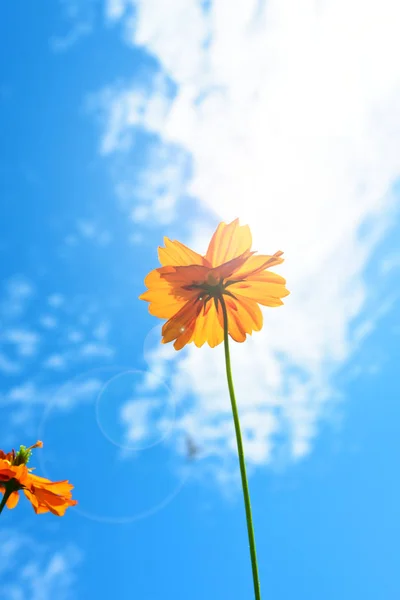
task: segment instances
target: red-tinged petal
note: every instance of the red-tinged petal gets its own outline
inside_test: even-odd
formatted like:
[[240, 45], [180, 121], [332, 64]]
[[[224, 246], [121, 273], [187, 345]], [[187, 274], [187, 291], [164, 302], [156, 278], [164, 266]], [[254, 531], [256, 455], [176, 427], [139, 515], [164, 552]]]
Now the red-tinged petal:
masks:
[[236, 272], [240, 269], [244, 268], [248, 262], [249, 258], [254, 253], [246, 252], [239, 256], [234, 258], [223, 264], [210, 270], [207, 277], [208, 281], [212, 280], [218, 283], [221, 279], [225, 280], [227, 279], [236, 277]]
[[183, 266], [173, 267], [171, 271], [162, 275], [163, 279], [168, 283], [174, 294], [184, 294], [186, 290], [182, 289], [188, 286], [195, 285], [199, 285], [205, 282], [210, 271], [209, 267], [198, 265], [194, 265], [190, 266]]
[[284, 258], [281, 258], [283, 252], [279, 251], [272, 255], [257, 255], [249, 257], [247, 261], [234, 272], [231, 279], [245, 279], [250, 276], [255, 275], [260, 272], [271, 267], [284, 262]]
[[180, 333], [176, 339], [173, 345], [175, 350], [179, 351], [186, 345], [192, 341], [195, 327], [195, 321], [191, 321]]
[[26, 479], [28, 475], [27, 467], [23, 464], [17, 466], [10, 464], [9, 460], [0, 459], [0, 481], [7, 481], [11, 479], [15, 479], [23, 484]]
[[239, 226], [239, 219], [235, 219], [231, 224], [220, 223], [212, 237], [205, 257], [213, 267], [218, 266], [235, 258], [250, 250], [252, 243], [252, 238], [250, 230], [248, 226]]
[[205, 258], [185, 245], [178, 241], [173, 241], [166, 237], [164, 239], [165, 248], [161, 247], [158, 248], [158, 254], [160, 262], [163, 266], [178, 266], [201, 265], [210, 266]]
[[193, 331], [196, 319], [202, 308], [201, 302], [189, 302], [173, 317], [164, 324], [162, 328], [162, 333], [163, 337], [162, 342], [165, 343], [175, 340], [185, 333], [185, 340], [186, 338], [186, 330]]
[[4, 453], [4, 451], [0, 450], [0, 459], [6, 460], [11, 463], [12, 463], [14, 458], [15, 458], [15, 452], [13, 451], [8, 453]]

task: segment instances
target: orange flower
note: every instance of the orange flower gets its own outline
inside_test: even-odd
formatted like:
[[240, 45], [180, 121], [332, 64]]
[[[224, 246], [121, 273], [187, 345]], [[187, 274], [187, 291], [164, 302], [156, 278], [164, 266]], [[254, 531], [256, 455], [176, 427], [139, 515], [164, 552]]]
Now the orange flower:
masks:
[[77, 504], [77, 500], [72, 500], [72, 495], [71, 491], [74, 486], [70, 484], [67, 480], [54, 482], [44, 478], [30, 474], [28, 484], [23, 491], [25, 495], [31, 502], [36, 514], [50, 512], [58, 516], [63, 516], [66, 510], [69, 506], [73, 506]]
[[251, 250], [252, 240], [249, 226], [240, 226], [237, 218], [230, 224], [220, 223], [211, 240], [206, 254], [202, 256], [181, 243], [164, 238], [165, 247], [159, 247], [159, 259], [162, 266], [150, 272], [144, 280], [148, 290], [139, 297], [149, 302], [149, 310], [150, 314], [167, 320], [162, 329], [162, 342], [167, 343], [175, 340], [174, 347], [177, 351], [192, 341], [199, 347], [208, 342], [209, 346], [214, 347], [221, 343], [224, 337], [223, 320], [223, 302], [227, 309], [229, 334], [236, 342], [243, 342], [247, 335], [262, 328], [263, 319], [259, 304], [272, 307], [283, 305], [282, 298], [290, 293], [285, 287], [286, 279], [266, 269], [283, 262], [282, 252], [278, 251], [273, 255], [258, 255]]
[[[50, 480], [32, 474], [30, 469], [26, 466], [31, 454], [32, 449], [43, 446], [42, 442], [39, 441], [28, 449], [22, 445], [17, 453], [13, 450], [6, 454], [0, 450], [0, 492], [7, 498], [6, 505], [10, 509], [15, 507], [18, 503], [19, 499], [19, 491], [22, 490], [26, 496], [31, 502], [36, 514], [51, 512], [58, 516], [63, 516], [68, 507], [76, 505], [78, 501], [72, 500], [71, 491], [74, 487], [66, 481], [52, 482]], [[4, 498], [1, 506], [0, 513], [3, 507]]]
[[23, 488], [27, 481], [29, 474], [27, 467], [23, 464], [19, 465], [14, 465], [9, 460], [1, 458], [0, 461], [0, 491], [3, 495], [7, 488], [11, 491], [6, 502], [7, 508], [13, 508], [17, 505], [19, 498], [18, 490]]

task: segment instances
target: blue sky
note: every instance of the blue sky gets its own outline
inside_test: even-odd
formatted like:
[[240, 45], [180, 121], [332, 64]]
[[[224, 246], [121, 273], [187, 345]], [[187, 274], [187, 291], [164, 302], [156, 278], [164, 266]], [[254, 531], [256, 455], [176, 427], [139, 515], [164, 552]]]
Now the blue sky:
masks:
[[[399, 276], [400, 72], [397, 59], [400, 51], [396, 23], [400, 8], [393, 2], [328, 1], [317, 6], [306, 2], [199, 3], [194, 0], [99, 0], [46, 2], [40, 15], [33, 3], [4, 3], [0, 22], [4, 61], [0, 82], [2, 122], [0, 173], [1, 190], [0, 393], [3, 450], [44, 440], [31, 460], [40, 475], [73, 481], [79, 505], [63, 518], [36, 514], [25, 502], [1, 515], [2, 532], [0, 598], [41, 600], [120, 597], [163, 598], [251, 598], [252, 590], [245, 524], [221, 347], [179, 352], [160, 344], [160, 325], [139, 299], [146, 273], [157, 265], [157, 247], [165, 236], [182, 240], [202, 253], [217, 222], [238, 217], [252, 228], [255, 248], [268, 254], [282, 248], [287, 259], [280, 269], [292, 293], [280, 310], [265, 310], [265, 328], [246, 343], [232, 347], [234, 373], [245, 438], [263, 594], [268, 599], [398, 599], [400, 592], [397, 570], [397, 541], [400, 535], [398, 466], [400, 291]], [[189, 461], [184, 447], [187, 435], [200, 447], [197, 460]]]

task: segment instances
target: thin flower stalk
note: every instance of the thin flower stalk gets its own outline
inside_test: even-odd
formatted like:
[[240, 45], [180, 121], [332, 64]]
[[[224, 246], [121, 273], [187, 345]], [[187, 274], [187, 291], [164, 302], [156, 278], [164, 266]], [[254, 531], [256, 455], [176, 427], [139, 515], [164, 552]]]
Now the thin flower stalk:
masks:
[[207, 343], [212, 348], [224, 342], [226, 373], [235, 429], [247, 525], [255, 600], [261, 599], [255, 540], [249, 490], [240, 424], [233, 383], [230, 358], [229, 337], [238, 342], [244, 342], [247, 336], [262, 329], [263, 317], [259, 306], [277, 307], [283, 304], [282, 299], [289, 294], [284, 278], [268, 269], [283, 262], [282, 252], [278, 251], [271, 255], [259, 255], [251, 249], [252, 238], [249, 226], [241, 226], [238, 219], [229, 224], [220, 223], [212, 237], [205, 255], [201, 255], [179, 242], [164, 238], [164, 247], [159, 247], [158, 253], [161, 266], [150, 272], [144, 280], [148, 290], [139, 297], [148, 302], [150, 314], [166, 320], [162, 328], [162, 343], [172, 342], [177, 351], [192, 343], [199, 347]]

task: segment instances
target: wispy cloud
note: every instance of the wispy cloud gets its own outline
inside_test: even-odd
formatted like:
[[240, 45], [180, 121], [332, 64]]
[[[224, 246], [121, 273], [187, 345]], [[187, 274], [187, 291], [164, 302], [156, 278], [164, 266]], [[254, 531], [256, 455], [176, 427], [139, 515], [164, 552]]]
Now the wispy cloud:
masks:
[[[19, 275], [6, 282], [0, 298], [0, 373], [2, 377], [0, 396], [3, 418], [10, 441], [16, 430], [22, 428], [25, 434], [35, 435], [44, 408], [50, 405], [56, 409], [69, 409], [93, 399], [93, 394], [98, 393], [102, 384], [96, 377], [90, 374], [92, 368], [101, 368], [114, 356], [115, 350], [109, 341], [110, 325], [100, 314], [99, 308], [82, 297], [71, 298], [59, 293], [43, 294], [38, 286], [34, 296], [33, 285]], [[78, 373], [82, 373], [81, 379], [75, 379]]]
[[[28, 301], [32, 294], [33, 287], [14, 279], [6, 287], [3, 297], [0, 296], [0, 317], [2, 321], [2, 329], [0, 333], [0, 370], [9, 374], [21, 371], [29, 364], [39, 363], [46, 368], [61, 370], [84, 359], [88, 360], [94, 357], [112, 357], [115, 349], [109, 344], [110, 325], [104, 318], [100, 318], [98, 308], [92, 303], [82, 304], [82, 298], [67, 300], [61, 293], [54, 293], [43, 299], [38, 289], [35, 305], [29, 305]], [[18, 310], [10, 311], [9, 304], [13, 299]], [[35, 318], [35, 313], [42, 313], [43, 307], [50, 312]], [[33, 328], [31, 324], [37, 322], [41, 327]]]
[[[131, 160], [128, 153], [126, 163], [119, 161], [115, 176], [115, 189], [121, 206], [134, 222], [139, 223], [155, 221], [159, 223], [170, 223], [175, 216], [177, 203], [184, 196], [190, 172], [190, 163], [189, 154], [179, 145], [148, 137], [147, 141], [141, 140], [141, 168], [132, 168], [130, 164]], [[123, 153], [129, 150], [143, 131], [149, 134], [158, 134], [164, 123], [170, 110], [175, 88], [172, 83], [163, 73], [153, 78], [144, 78], [139, 87], [127, 87], [120, 84], [108, 86], [100, 92], [91, 96], [88, 102], [89, 109], [96, 114], [105, 131], [100, 150], [103, 156], [113, 155], [116, 151]]]
[[71, 600], [76, 597], [77, 572], [82, 561], [82, 553], [73, 545], [59, 548], [41, 543], [15, 530], [4, 530], [2, 534], [2, 543], [0, 549], [0, 572], [2, 576], [3, 583], [0, 589], [0, 598], [6, 600], [18, 600], [28, 598], [32, 600], [50, 600], [54, 598], [61, 600]]
[[1, 353], [0, 354], [0, 370], [2, 373], [13, 374], [17, 373], [20, 371], [20, 367], [19, 363], [13, 360], [10, 360], [5, 354]]
[[88, 357], [109, 357], [113, 356], [115, 352], [113, 348], [106, 344], [98, 343], [86, 343], [81, 348], [81, 356]]
[[62, 36], [52, 36], [50, 39], [50, 46], [54, 52], [62, 52], [66, 51], [76, 44], [81, 38], [87, 36], [92, 32], [92, 28], [91, 24], [87, 23], [76, 23], [70, 30], [68, 33]]
[[62, 294], [56, 293], [52, 294], [48, 297], [48, 304], [53, 308], [58, 308], [64, 304], [65, 299]]
[[98, 0], [87, 0], [83, 3], [76, 0], [59, 0], [65, 20], [68, 24], [68, 31], [64, 34], [52, 35], [49, 40], [50, 48], [57, 53], [66, 52], [78, 43], [78, 41], [92, 33], [94, 25], [95, 13], [95, 5]]
[[[369, 307], [370, 291], [364, 273], [376, 247], [395, 218], [393, 186], [400, 173], [400, 68], [397, 58], [400, 48], [397, 26], [400, 10], [389, 0], [379, 4], [358, 0], [311, 3], [276, 0], [267, 3], [214, 1], [204, 11], [197, 0], [152, 1], [108, 0], [105, 11], [110, 23], [121, 23], [126, 43], [143, 47], [162, 65], [151, 85], [120, 84], [99, 93], [104, 131], [99, 147], [104, 156], [117, 157], [120, 163], [134, 145], [137, 131], [147, 132], [156, 156], [163, 147], [173, 174], [176, 153], [168, 154], [169, 147], [190, 158], [190, 178], [187, 167], [180, 172], [180, 184], [172, 174], [168, 220], [177, 216], [177, 199], [187, 196], [199, 198], [212, 215], [228, 220], [238, 216], [252, 227], [255, 248], [266, 253], [284, 249], [287, 262], [281, 267], [292, 293], [283, 309], [265, 311], [265, 329], [247, 344], [232, 347], [238, 396], [247, 430], [248, 455], [256, 463], [264, 463], [285, 447], [288, 458], [302, 457], [310, 451], [327, 403], [336, 397], [335, 373], [350, 358], [358, 342], [352, 326]], [[190, 428], [196, 422], [196, 436], [217, 442], [226, 452], [234, 449], [232, 431], [223, 418], [228, 409], [221, 350], [189, 349], [169, 363], [168, 377], [177, 393], [192, 399], [192, 413], [181, 423]], [[157, 186], [142, 195], [139, 176], [132, 180], [121, 169], [117, 192], [132, 200], [135, 220], [164, 219]], [[204, 252], [212, 229], [209, 222], [188, 222], [187, 242]], [[146, 180], [157, 179], [157, 159], [152, 165], [151, 158], [145, 167]], [[155, 367], [166, 358], [160, 352], [151, 364]]]
[[40, 337], [37, 333], [27, 329], [17, 328], [8, 329], [4, 335], [5, 340], [15, 346], [18, 354], [23, 357], [27, 357], [35, 355], [37, 353]]
[[382, 262], [381, 267], [382, 272], [385, 274], [391, 273], [393, 271], [400, 269], [400, 253], [395, 253], [391, 254], [385, 258]]
[[51, 354], [44, 362], [44, 366], [50, 369], [58, 370], [62, 370], [65, 369], [67, 363], [66, 358], [65, 356], [58, 354]]
[[[57, 383], [39, 383], [33, 380], [29, 380], [11, 387], [7, 393], [2, 396], [1, 403], [4, 407], [10, 409], [13, 420], [17, 414], [17, 419], [20, 424], [32, 416], [37, 408], [50, 407], [62, 410], [69, 410], [83, 403], [93, 400], [93, 396], [99, 392], [104, 384], [100, 378], [89, 374], [77, 380], [73, 378]], [[22, 415], [21, 419], [18, 415]]]
[[34, 294], [35, 289], [32, 283], [26, 278], [20, 275], [16, 275], [4, 283], [4, 290], [2, 295], [2, 299], [0, 303], [0, 312], [3, 318], [18, 318], [26, 309]]
[[49, 329], [54, 329], [57, 325], [57, 319], [54, 317], [50, 315], [43, 315], [40, 319], [40, 323], [44, 328]]
[[75, 247], [83, 243], [88, 242], [101, 247], [107, 247], [112, 241], [112, 236], [109, 230], [100, 226], [95, 220], [78, 219], [75, 225], [75, 228], [72, 233], [69, 233], [65, 236], [64, 241], [67, 246]]
[[128, 442], [139, 443], [148, 439], [149, 433], [154, 423], [154, 411], [160, 408], [160, 402], [156, 399], [152, 399], [146, 398], [142, 399], [138, 398], [133, 398], [132, 400], [128, 400], [123, 406], [121, 412], [121, 421], [126, 429], [126, 438]]
[[84, 338], [84, 336], [82, 332], [75, 330], [71, 330], [73, 331], [69, 331], [67, 336], [69, 341], [75, 344], [82, 341]]

